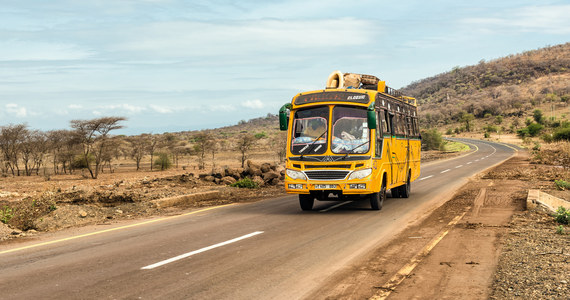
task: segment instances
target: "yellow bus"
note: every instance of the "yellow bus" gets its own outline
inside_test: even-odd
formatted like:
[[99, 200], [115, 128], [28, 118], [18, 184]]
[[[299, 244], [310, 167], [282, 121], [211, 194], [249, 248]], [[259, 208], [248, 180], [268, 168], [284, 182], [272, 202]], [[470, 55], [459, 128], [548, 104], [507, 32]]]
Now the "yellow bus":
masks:
[[299, 93], [288, 103], [282, 106], [279, 113], [280, 129], [288, 132], [287, 143], [285, 188], [288, 193], [299, 194], [299, 202], [302, 210], [312, 210], [315, 199], [323, 201], [367, 199], [374, 210], [381, 210], [388, 189], [393, 197], [409, 198], [412, 183], [420, 174], [420, 157], [421, 143], [417, 117], [417, 103], [414, 98], [404, 96], [398, 91], [388, 87], [375, 76], [335, 72], [328, 77], [326, 89]]

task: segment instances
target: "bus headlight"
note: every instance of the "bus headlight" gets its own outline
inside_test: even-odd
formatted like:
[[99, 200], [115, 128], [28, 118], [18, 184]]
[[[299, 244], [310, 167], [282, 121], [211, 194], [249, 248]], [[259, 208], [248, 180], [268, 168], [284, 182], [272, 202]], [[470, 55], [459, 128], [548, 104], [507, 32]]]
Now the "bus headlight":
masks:
[[352, 172], [349, 177], [348, 180], [357, 179], [362, 179], [372, 174], [372, 169], [362, 169], [364, 170], [360, 170]]
[[287, 169], [286, 172], [287, 176], [294, 180], [297, 179], [306, 180], [306, 178], [305, 174], [299, 171], [291, 170], [292, 169]]

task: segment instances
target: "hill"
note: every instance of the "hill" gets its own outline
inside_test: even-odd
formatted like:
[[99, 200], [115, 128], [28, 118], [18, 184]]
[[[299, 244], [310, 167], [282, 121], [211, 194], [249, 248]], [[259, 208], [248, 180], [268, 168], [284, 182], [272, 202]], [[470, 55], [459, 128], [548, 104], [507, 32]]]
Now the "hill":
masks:
[[[470, 114], [479, 119], [498, 116], [505, 117], [518, 117], [530, 116], [535, 109], [547, 108], [549, 112], [562, 110], [568, 106], [570, 91], [570, 42], [501, 58], [486, 62], [482, 60], [477, 65], [462, 67], [455, 67], [450, 71], [412, 83], [402, 89], [403, 93], [417, 98], [420, 105], [421, 124], [425, 127], [440, 127], [454, 123], [459, 122], [465, 113]], [[514, 129], [520, 125], [515, 122]]]

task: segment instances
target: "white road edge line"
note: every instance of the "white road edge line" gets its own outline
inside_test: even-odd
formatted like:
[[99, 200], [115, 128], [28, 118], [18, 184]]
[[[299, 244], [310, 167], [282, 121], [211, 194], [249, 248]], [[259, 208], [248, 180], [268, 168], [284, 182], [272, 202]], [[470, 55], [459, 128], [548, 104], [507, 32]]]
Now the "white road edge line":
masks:
[[467, 162], [466, 164], [468, 165], [472, 163], [473, 162]]
[[318, 211], [321, 212], [326, 212], [341, 206], [349, 203], [351, 203], [354, 201], [347, 201], [340, 203], [325, 209]]
[[429, 178], [433, 177], [433, 175], [429, 175], [429, 176], [424, 177], [417, 180], [417, 181], [421, 181], [425, 179], [429, 179]]
[[446, 170], [439, 172], [442, 174], [450, 171], [452, 169], [446, 169]]
[[459, 165], [454, 168], [460, 168], [464, 165]]
[[240, 241], [241, 240], [245, 239], [264, 233], [263, 231], [257, 231], [246, 235], [223, 242], [213, 245], [197, 250], [180, 255], [175, 257], [152, 264], [141, 268], [141, 270], [148, 270], [156, 268], [172, 262], [174, 262], [191, 256], [197, 254], [223, 246]]

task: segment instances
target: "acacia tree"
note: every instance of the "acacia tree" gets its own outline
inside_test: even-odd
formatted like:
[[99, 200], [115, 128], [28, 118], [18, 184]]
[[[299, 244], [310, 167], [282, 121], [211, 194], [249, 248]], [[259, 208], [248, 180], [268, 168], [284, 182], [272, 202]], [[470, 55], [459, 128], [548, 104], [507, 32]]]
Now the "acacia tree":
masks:
[[241, 154], [240, 161], [241, 159], [241, 167], [243, 168], [249, 152], [256, 142], [256, 139], [254, 135], [246, 133], [244, 133], [239, 136], [237, 141], [236, 148]]
[[150, 155], [150, 166], [151, 172], [153, 169], [154, 160], [153, 162], [154, 157], [154, 154], [158, 145], [160, 140], [158, 136], [156, 135], [149, 134], [148, 139], [148, 143], [147, 150]]
[[201, 170], [205, 168], [205, 157], [206, 153], [211, 147], [214, 142], [215, 142], [211, 134], [204, 132], [199, 132], [194, 138], [195, 145], [194, 146], [194, 151], [197, 153], [198, 157], [199, 165], [199, 169]]
[[37, 130], [30, 131], [28, 130], [21, 145], [21, 159], [24, 165], [25, 176], [31, 176], [34, 169], [37, 176], [39, 173], [39, 169], [43, 162], [43, 159], [47, 150], [47, 141], [45, 133], [41, 132]]
[[[71, 120], [71, 127], [75, 129], [75, 130], [82, 146], [84, 163], [89, 171], [92, 178], [97, 179], [101, 167], [107, 145], [109, 131], [119, 129], [124, 127], [118, 123], [127, 119], [123, 117], [104, 117], [90, 120]], [[95, 167], [93, 168], [89, 160], [90, 156], [94, 157]]]
[[137, 136], [132, 136], [127, 138], [127, 142], [130, 144], [131, 148], [130, 156], [135, 160], [136, 164], [136, 171], [140, 170], [140, 163], [146, 152], [147, 146], [148, 148], [149, 139], [148, 135], [144, 134], [143, 135]]
[[10, 125], [1, 127], [0, 130], [0, 148], [3, 154], [6, 168], [11, 170], [12, 175], [20, 176], [20, 171], [19, 167], [18, 162], [20, 158], [22, 144], [25, 140], [29, 132], [26, 124], [18, 124], [14, 125]]

